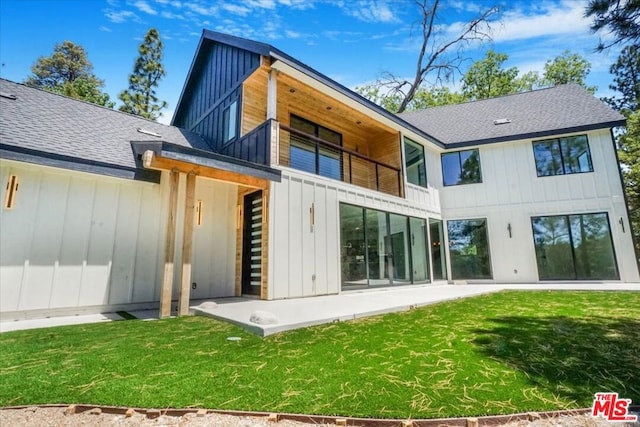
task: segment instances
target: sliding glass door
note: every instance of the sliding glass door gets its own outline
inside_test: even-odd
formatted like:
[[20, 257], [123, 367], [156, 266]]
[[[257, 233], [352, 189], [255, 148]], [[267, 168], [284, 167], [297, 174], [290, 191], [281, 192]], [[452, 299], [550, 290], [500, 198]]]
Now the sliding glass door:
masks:
[[539, 276], [540, 280], [617, 280], [619, 276], [607, 213], [590, 213], [586, 214], [562, 215], [532, 217], [533, 235]]
[[353, 289], [399, 285], [417, 283], [426, 283], [430, 281], [427, 239], [427, 224], [425, 219], [415, 218], [344, 204], [340, 204], [342, 280], [342, 289]]

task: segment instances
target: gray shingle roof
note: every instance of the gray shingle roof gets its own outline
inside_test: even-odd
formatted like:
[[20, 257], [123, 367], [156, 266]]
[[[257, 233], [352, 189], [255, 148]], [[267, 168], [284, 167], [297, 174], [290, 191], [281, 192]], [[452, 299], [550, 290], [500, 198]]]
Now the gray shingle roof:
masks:
[[[0, 95], [0, 143], [5, 149], [13, 149], [59, 156], [121, 168], [136, 170], [136, 161], [131, 145], [131, 141], [147, 141], [152, 142], [163, 141], [186, 147], [211, 150], [200, 136], [179, 128], [158, 123], [135, 116], [15, 83], [4, 79], [0, 79], [0, 93], [15, 95], [15, 100]], [[161, 136], [154, 136], [139, 132], [139, 128]]]
[[[611, 109], [580, 86], [573, 84], [569, 84], [556, 87], [461, 104], [431, 108], [424, 110], [400, 114], [401, 118], [444, 142], [450, 148], [486, 143], [540, 137], [567, 132], [575, 132], [624, 125], [624, 117]], [[509, 123], [495, 125], [494, 120], [509, 119]]]

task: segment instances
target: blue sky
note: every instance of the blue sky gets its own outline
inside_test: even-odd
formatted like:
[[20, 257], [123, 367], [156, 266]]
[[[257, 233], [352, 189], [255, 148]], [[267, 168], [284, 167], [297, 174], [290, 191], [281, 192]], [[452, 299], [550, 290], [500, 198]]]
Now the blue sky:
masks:
[[[86, 48], [96, 75], [106, 82], [105, 90], [116, 100], [118, 92], [125, 88], [137, 54], [137, 47], [149, 27], [157, 27], [165, 44], [164, 62], [167, 75], [160, 83], [157, 93], [170, 104], [161, 121], [168, 122], [173, 113], [203, 28], [258, 40], [271, 44], [350, 88], [374, 81], [386, 70], [408, 78], [414, 70], [418, 39], [416, 35], [417, 10], [411, 0], [244, 0], [240, 1], [192, 0], [0, 0], [0, 76], [21, 83], [30, 73], [30, 68], [39, 56], [50, 55], [55, 43], [70, 40]], [[464, 54], [473, 60], [482, 58], [489, 48], [510, 55], [506, 66], [516, 66], [523, 72], [542, 69], [545, 62], [566, 50], [583, 55], [593, 66], [586, 83], [598, 86], [597, 96], [608, 96], [611, 79], [609, 68], [619, 54], [619, 48], [600, 53], [593, 52], [600, 36], [589, 32], [589, 21], [583, 17], [586, 0], [522, 1], [495, 0], [502, 10], [500, 21], [492, 25], [493, 42], [470, 46]], [[452, 35], [479, 10], [495, 4], [487, 0], [443, 0], [441, 31], [444, 37]]]

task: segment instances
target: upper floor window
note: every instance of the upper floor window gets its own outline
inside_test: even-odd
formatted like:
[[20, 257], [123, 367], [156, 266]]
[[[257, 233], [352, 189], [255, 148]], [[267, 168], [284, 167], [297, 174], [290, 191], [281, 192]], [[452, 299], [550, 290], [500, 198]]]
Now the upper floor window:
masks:
[[311, 137], [309, 138], [299, 134], [291, 134], [290, 145], [290, 167], [334, 179], [342, 180], [342, 158], [341, 151], [332, 148], [331, 144], [338, 146], [342, 146], [342, 135], [334, 131], [297, 116], [291, 114], [291, 128], [296, 130]]
[[223, 111], [223, 142], [228, 142], [237, 137], [238, 117], [238, 104], [236, 99]]
[[478, 149], [473, 149], [441, 154], [443, 177], [443, 185], [450, 186], [463, 184], [482, 183], [482, 178], [479, 151]]
[[407, 178], [407, 182], [423, 187], [427, 187], [427, 179], [425, 161], [424, 147], [421, 145], [407, 138], [404, 139], [405, 165]]
[[537, 173], [537, 177], [589, 172], [593, 172], [593, 167], [589, 147], [588, 140], [586, 135], [578, 135], [569, 137], [559, 138], [533, 142], [533, 147]]

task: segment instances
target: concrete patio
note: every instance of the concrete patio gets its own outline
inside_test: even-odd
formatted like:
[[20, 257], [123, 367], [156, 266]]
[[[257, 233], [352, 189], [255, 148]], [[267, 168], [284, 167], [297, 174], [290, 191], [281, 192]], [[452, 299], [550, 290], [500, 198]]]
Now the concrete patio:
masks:
[[[284, 331], [332, 322], [350, 320], [373, 315], [406, 310], [440, 302], [479, 295], [508, 289], [531, 290], [580, 290], [631, 291], [640, 292], [640, 283], [631, 284], [613, 283], [547, 283], [543, 284], [511, 285], [481, 284], [429, 285], [346, 292], [336, 295], [268, 301], [240, 297], [218, 299], [202, 302], [192, 306], [191, 310], [197, 315], [208, 316], [235, 324], [261, 336], [265, 336]], [[4, 322], [0, 323], [0, 333], [16, 330], [109, 321], [122, 319], [115, 313], [57, 317]], [[129, 311], [137, 318], [150, 320], [158, 317], [158, 310]], [[263, 325], [249, 319], [257, 314]]]
[[[622, 284], [618, 283], [586, 284], [563, 284], [499, 285], [492, 284], [482, 285], [430, 285], [415, 287], [387, 288], [354, 292], [346, 292], [338, 295], [267, 301], [242, 298], [233, 298], [214, 300], [215, 306], [207, 309], [207, 304], [191, 307], [197, 315], [208, 316], [233, 323], [259, 335], [265, 336], [284, 331], [332, 322], [343, 321], [379, 314], [406, 310], [440, 302], [479, 295], [507, 289], [534, 290], [546, 289], [553, 290], [583, 290], [640, 291], [640, 284]], [[268, 324], [259, 324], [249, 320], [257, 312], [270, 315], [278, 323]]]

